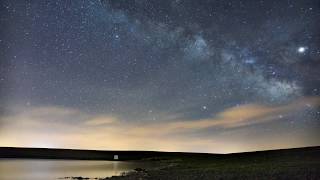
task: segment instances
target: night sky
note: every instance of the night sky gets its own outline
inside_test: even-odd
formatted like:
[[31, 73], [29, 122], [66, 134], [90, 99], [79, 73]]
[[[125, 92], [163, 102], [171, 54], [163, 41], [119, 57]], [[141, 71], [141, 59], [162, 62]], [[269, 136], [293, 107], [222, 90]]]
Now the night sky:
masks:
[[320, 0], [314, 0], [160, 0], [88, 0], [84, 1], [56, 0], [30, 1], [2, 0], [0, 10], [0, 146], [45, 147], [99, 149], [187, 151], [223, 153], [320, 145], [319, 131], [320, 125]]

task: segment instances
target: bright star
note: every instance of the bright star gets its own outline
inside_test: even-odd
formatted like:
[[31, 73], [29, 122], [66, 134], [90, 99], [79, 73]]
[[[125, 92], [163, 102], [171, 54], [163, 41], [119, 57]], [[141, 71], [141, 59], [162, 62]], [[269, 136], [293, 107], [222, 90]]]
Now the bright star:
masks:
[[307, 47], [299, 47], [298, 50], [299, 53], [304, 53], [307, 49]]

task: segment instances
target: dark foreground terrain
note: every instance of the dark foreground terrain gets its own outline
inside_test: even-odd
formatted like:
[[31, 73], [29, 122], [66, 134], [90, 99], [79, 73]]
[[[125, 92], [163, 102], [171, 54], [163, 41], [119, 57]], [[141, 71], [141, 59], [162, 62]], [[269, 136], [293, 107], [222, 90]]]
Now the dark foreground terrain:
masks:
[[[125, 173], [122, 176], [106, 178], [105, 179], [117, 180], [146, 179], [167, 179], [171, 180], [208, 179], [320, 179], [320, 147], [303, 148], [279, 150], [253, 152], [230, 154], [223, 154], [181, 153], [152, 152], [128, 151], [84, 151], [64, 150], [32, 149], [34, 153], [41, 151], [40, 155], [34, 155], [31, 157], [44, 158], [48, 158], [46, 152], [50, 152], [52, 158], [76, 159], [76, 154], [81, 159], [90, 159], [89, 155], [92, 153], [97, 156], [101, 156], [101, 159], [108, 159], [113, 157], [113, 154], [121, 154], [122, 160], [137, 160], [145, 162], [157, 162], [158, 166], [145, 169], [138, 168], [131, 172]], [[6, 153], [7, 157], [14, 157], [14, 152], [22, 152], [15, 157], [31, 158], [26, 156], [33, 154], [23, 154], [23, 149], [12, 149], [8, 153], [8, 149], [0, 148], [0, 156], [4, 158]], [[65, 179], [93, 179], [96, 177], [65, 177]], [[68, 157], [70, 152], [76, 152], [72, 157]], [[131, 157], [137, 154], [137, 157]]]
[[148, 170], [138, 169], [134, 172], [131, 172], [121, 177], [112, 177], [106, 179], [116, 180], [145, 179], [170, 179], [175, 180], [208, 179], [320, 179], [320, 147], [315, 147], [313, 148], [307, 148], [267, 151], [244, 153], [230, 154], [219, 156], [215, 156], [199, 157], [195, 158], [191, 157], [183, 157], [171, 158], [159, 160], [163, 165], [162, 167]]

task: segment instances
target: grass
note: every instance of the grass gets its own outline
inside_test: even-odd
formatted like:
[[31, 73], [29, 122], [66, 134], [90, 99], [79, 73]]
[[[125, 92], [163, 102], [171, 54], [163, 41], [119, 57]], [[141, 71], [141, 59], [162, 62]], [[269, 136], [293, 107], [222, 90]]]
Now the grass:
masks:
[[[143, 175], [142, 179], [182, 179], [186, 180], [191, 179], [320, 179], [320, 152], [318, 147], [313, 149], [306, 149], [284, 150], [259, 152], [234, 154], [214, 156], [202, 157], [184, 156], [186, 157], [173, 157], [159, 158], [160, 168], [150, 169], [148, 172], [148, 176]], [[142, 177], [136, 177], [137, 180]]]

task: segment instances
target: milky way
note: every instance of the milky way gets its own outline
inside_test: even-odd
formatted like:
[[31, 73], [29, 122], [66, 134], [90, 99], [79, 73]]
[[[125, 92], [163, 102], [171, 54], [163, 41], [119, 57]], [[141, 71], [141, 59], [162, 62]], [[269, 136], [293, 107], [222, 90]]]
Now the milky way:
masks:
[[[6, 0], [1, 2], [0, 37], [1, 68], [0, 91], [1, 109], [0, 135], [3, 131], [3, 145], [22, 146], [47, 146], [34, 137], [44, 135], [43, 129], [52, 133], [46, 141], [52, 143], [54, 147], [121, 149], [140, 149], [175, 150], [215, 152], [232, 152], [257, 149], [320, 145], [316, 132], [319, 128], [320, 113], [319, 109], [320, 99], [320, 2], [316, 0], [252, 1], [225, 0], [227, 1], [157, 0], [46, 1], [36, 2]], [[72, 131], [73, 135], [81, 134], [87, 128], [93, 128], [98, 135], [88, 138], [94, 140], [111, 134], [127, 141], [123, 144], [101, 142], [101, 146], [85, 144], [82, 137], [75, 145], [54, 136], [68, 136], [68, 132], [63, 131], [63, 126], [70, 128], [70, 123], [79, 128]], [[24, 143], [14, 140], [18, 135], [19, 128], [29, 135], [32, 130], [29, 120], [39, 125], [39, 133], [31, 135]], [[174, 139], [161, 147], [151, 143], [147, 146], [140, 145], [145, 141], [160, 140], [164, 141], [169, 137]], [[195, 140], [189, 145], [182, 144], [172, 147], [170, 145], [189, 139]], [[58, 126], [48, 130], [48, 122]], [[136, 128], [143, 126], [130, 134], [123, 133]], [[276, 135], [285, 137], [277, 142]], [[131, 141], [132, 134], [140, 137]], [[96, 129], [112, 127], [114, 132], [110, 129], [98, 130]], [[179, 132], [179, 128], [192, 130]], [[9, 128], [18, 129], [13, 131], [8, 132]], [[262, 140], [267, 144], [259, 144]], [[147, 133], [140, 136], [139, 132]]]

